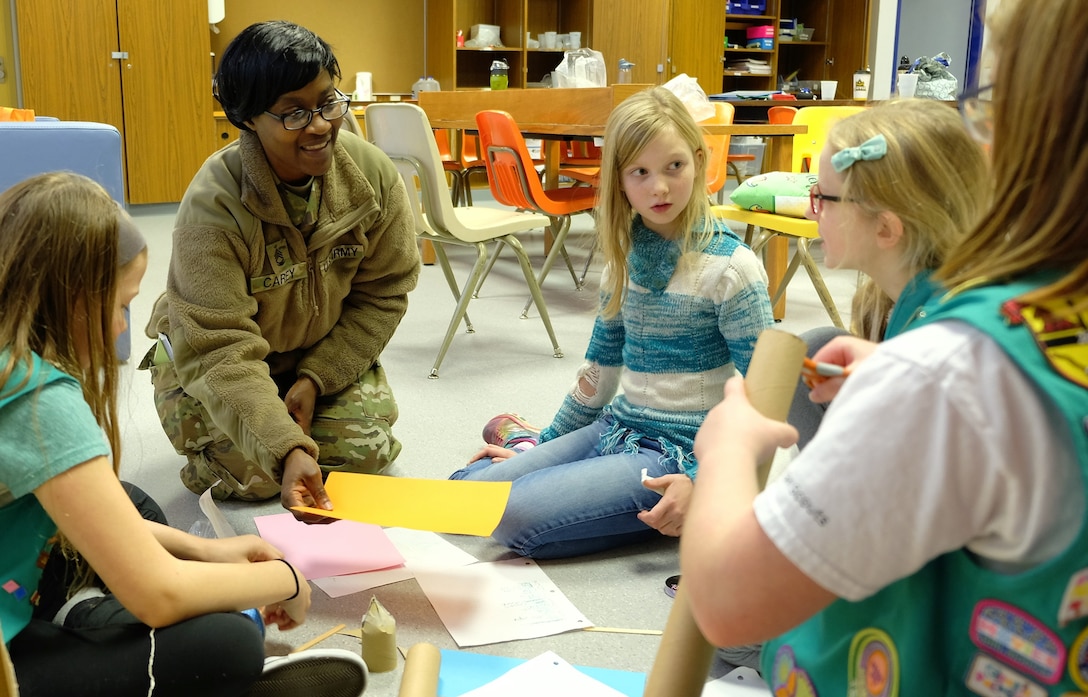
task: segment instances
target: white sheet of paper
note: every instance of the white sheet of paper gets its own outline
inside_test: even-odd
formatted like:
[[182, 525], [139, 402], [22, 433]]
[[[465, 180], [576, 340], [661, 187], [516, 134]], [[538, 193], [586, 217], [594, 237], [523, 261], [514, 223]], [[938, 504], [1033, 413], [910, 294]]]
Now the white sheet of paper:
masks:
[[441, 570], [417, 570], [416, 579], [441, 620], [459, 647], [473, 646], [546, 636], [594, 626], [532, 560], [519, 558]]
[[384, 530], [405, 561], [402, 567], [311, 580], [329, 596], [336, 598], [408, 579], [415, 578], [417, 569], [438, 569], [463, 566], [475, 563], [479, 560], [455, 546], [434, 532], [391, 527]]
[[702, 693], [702, 697], [772, 697], [772, 692], [756, 671], [750, 668], [742, 666], [719, 678], [706, 684]]
[[492, 682], [464, 694], [460, 697], [508, 697], [513, 694], [522, 697], [553, 697], [560, 695], [583, 697], [625, 697], [622, 693], [584, 674], [553, 652], [548, 651], [512, 669]]

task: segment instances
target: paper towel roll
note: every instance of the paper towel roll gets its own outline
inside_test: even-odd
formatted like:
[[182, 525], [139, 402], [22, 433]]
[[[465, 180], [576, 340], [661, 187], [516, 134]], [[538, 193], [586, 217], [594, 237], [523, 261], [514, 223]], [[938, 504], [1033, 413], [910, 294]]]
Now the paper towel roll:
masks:
[[224, 20], [225, 14], [225, 0], [208, 0], [208, 4], [209, 24], [216, 24]]
[[357, 101], [373, 101], [372, 72], [356, 72], [356, 84], [354, 98]]

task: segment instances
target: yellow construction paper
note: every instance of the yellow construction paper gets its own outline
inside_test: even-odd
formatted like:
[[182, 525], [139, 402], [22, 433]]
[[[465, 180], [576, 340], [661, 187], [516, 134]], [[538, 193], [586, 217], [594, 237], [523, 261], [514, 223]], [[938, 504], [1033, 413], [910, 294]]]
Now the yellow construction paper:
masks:
[[351, 473], [333, 472], [328, 477], [324, 486], [335, 508], [331, 511], [306, 507], [293, 507], [293, 510], [340, 519], [346, 519], [389, 527], [399, 527], [436, 532], [482, 536], [491, 536], [505, 511], [511, 488], [511, 482], [496, 482], [420, 479]]

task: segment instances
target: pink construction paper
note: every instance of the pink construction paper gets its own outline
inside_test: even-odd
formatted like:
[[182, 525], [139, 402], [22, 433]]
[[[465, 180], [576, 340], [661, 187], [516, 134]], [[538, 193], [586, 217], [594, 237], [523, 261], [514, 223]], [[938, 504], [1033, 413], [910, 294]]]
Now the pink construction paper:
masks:
[[310, 579], [386, 569], [403, 565], [404, 560], [381, 526], [340, 519], [328, 524], [307, 524], [297, 520], [289, 512], [253, 518], [261, 537], [282, 551], [286, 559]]

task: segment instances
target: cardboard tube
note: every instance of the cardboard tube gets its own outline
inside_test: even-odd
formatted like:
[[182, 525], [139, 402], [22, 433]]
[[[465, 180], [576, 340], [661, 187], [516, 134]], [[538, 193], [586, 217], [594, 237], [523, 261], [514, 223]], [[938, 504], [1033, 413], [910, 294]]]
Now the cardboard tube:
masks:
[[[681, 583], [678, 588], [644, 693], [644, 697], [700, 697], [713, 658], [714, 648], [704, 638], [693, 619], [687, 596], [686, 585]], [[768, 329], [761, 333], [757, 341], [745, 381], [747, 396], [756, 410], [769, 418], [785, 421], [800, 375], [807, 348], [804, 341], [793, 335], [779, 330]], [[771, 466], [769, 462], [759, 464], [757, 471], [760, 488], [764, 486]]]
[[417, 643], [410, 648], [406, 657], [404, 672], [402, 678], [398, 697], [437, 697], [439, 675], [441, 660], [441, 655], [439, 649], [430, 643]]
[[[765, 417], [779, 421], [786, 421], [795, 391], [799, 381], [803, 362], [807, 349], [805, 342], [797, 336], [779, 330], [769, 329], [762, 332], [757, 341], [745, 380], [747, 396], [754, 408]], [[772, 462], [760, 463], [757, 468], [757, 478], [760, 490], [765, 487]]]

